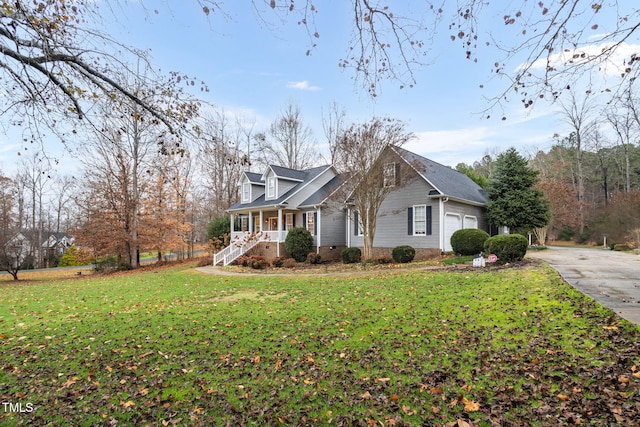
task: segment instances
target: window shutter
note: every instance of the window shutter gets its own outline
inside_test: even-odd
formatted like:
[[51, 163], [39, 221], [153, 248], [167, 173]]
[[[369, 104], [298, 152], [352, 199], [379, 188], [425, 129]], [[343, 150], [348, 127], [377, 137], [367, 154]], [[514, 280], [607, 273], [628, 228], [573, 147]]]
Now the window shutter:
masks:
[[407, 212], [408, 210], [408, 235], [413, 235], [413, 209], [412, 207], [408, 207]]
[[432, 235], [432, 206], [426, 206], [426, 234], [428, 235]]
[[302, 215], [302, 227], [305, 228], [307, 227], [307, 220], [306, 215], [308, 214], [304, 213]]
[[400, 163], [395, 163], [395, 185], [398, 186], [400, 185]]
[[296, 225], [296, 214], [293, 214], [292, 217], [292, 227], [295, 227]]
[[359, 231], [358, 226], [359, 228], [359, 223], [358, 212], [354, 212], [354, 235], [357, 236], [359, 235]]
[[317, 235], [317, 226], [318, 228], [317, 221], [318, 217], [317, 212], [314, 212], [314, 235]]

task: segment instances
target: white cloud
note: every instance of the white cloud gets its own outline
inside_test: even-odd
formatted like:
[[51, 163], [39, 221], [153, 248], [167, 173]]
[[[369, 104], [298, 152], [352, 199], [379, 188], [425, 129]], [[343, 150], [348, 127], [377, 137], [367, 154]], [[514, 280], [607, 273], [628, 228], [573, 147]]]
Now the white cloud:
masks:
[[320, 90], [320, 87], [311, 85], [309, 83], [307, 80], [303, 80], [305, 81], [293, 82], [288, 82], [286, 87], [299, 90], [312, 91], [316, 91]]
[[[584, 63], [594, 60], [605, 51], [613, 47], [616, 43], [601, 43], [587, 45], [574, 50], [566, 50], [552, 55], [548, 58], [541, 58], [534, 62], [531, 67], [533, 69], [546, 69], [548, 64], [554, 67], [559, 68], [564, 65], [572, 65]], [[606, 75], [618, 75], [624, 71], [625, 61], [629, 59], [633, 53], [637, 54], [640, 49], [640, 45], [636, 44], [621, 43], [615, 49], [613, 53], [606, 57], [600, 68], [601, 72]], [[517, 69], [522, 69], [527, 64], [523, 64]]]

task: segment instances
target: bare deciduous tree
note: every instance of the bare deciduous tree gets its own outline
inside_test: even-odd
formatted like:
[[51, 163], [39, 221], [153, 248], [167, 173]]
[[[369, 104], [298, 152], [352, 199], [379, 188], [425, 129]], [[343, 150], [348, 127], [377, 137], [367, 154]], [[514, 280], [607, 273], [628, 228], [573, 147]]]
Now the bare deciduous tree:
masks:
[[588, 93], [581, 99], [578, 98], [574, 91], [569, 91], [567, 99], [561, 102], [561, 106], [564, 120], [570, 125], [575, 136], [575, 148], [577, 163], [576, 179], [577, 181], [577, 194], [580, 220], [579, 231], [583, 233], [585, 225], [585, 184], [584, 159], [585, 145], [595, 129], [594, 114], [594, 104]]
[[376, 220], [382, 203], [391, 190], [403, 183], [388, 185], [385, 181], [388, 166], [382, 158], [383, 151], [391, 147], [400, 147], [414, 137], [406, 131], [404, 123], [394, 119], [386, 118], [373, 118], [370, 122], [359, 124], [353, 124], [343, 132], [338, 141], [339, 146], [337, 151], [338, 157], [336, 164], [338, 170], [346, 176], [346, 183], [342, 189], [348, 198], [347, 203], [353, 207], [358, 213], [359, 224], [364, 235], [364, 246], [363, 255], [365, 259], [373, 258], [373, 245], [376, 229]]
[[251, 127], [243, 126], [237, 121], [235, 127], [231, 125], [229, 117], [224, 110], [219, 110], [210, 115], [201, 118], [200, 132], [196, 141], [199, 153], [198, 157], [210, 196], [210, 211], [212, 216], [222, 215], [227, 208], [238, 200], [238, 191], [237, 184], [242, 170], [250, 165], [249, 157], [242, 147], [245, 141], [250, 138]]
[[259, 135], [255, 138], [256, 144], [256, 154], [259, 162], [265, 165], [273, 164], [299, 170], [307, 169], [316, 163], [318, 154], [315, 148], [315, 140], [310, 127], [305, 124], [302, 116], [301, 107], [290, 102], [280, 115], [270, 126], [266, 134]]

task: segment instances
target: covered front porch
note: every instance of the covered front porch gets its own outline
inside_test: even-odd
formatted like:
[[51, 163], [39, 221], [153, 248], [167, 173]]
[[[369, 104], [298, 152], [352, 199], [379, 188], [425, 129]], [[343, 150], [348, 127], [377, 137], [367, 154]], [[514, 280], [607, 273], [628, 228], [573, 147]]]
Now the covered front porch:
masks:
[[289, 230], [295, 226], [295, 210], [279, 208], [277, 209], [260, 209], [234, 212], [230, 212], [231, 238], [230, 245], [218, 253], [214, 255], [214, 265], [221, 263], [227, 265], [261, 242], [273, 243], [275, 248], [275, 256], [279, 257], [284, 255], [282, 246]]
[[231, 231], [231, 241], [244, 239], [249, 235], [259, 235], [261, 241], [284, 242], [288, 231], [295, 226], [295, 211], [281, 208], [276, 210], [262, 210], [234, 213], [230, 213]]

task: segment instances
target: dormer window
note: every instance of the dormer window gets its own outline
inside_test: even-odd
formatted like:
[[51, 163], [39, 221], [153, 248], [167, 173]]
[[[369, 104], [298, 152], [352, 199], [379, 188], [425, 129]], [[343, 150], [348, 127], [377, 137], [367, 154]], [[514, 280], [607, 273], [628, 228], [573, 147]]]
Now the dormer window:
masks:
[[248, 182], [244, 182], [242, 185], [242, 202], [249, 202], [250, 200], [250, 185], [252, 185]]
[[267, 198], [275, 198], [276, 196], [276, 178], [274, 177], [269, 177], [267, 180]]

